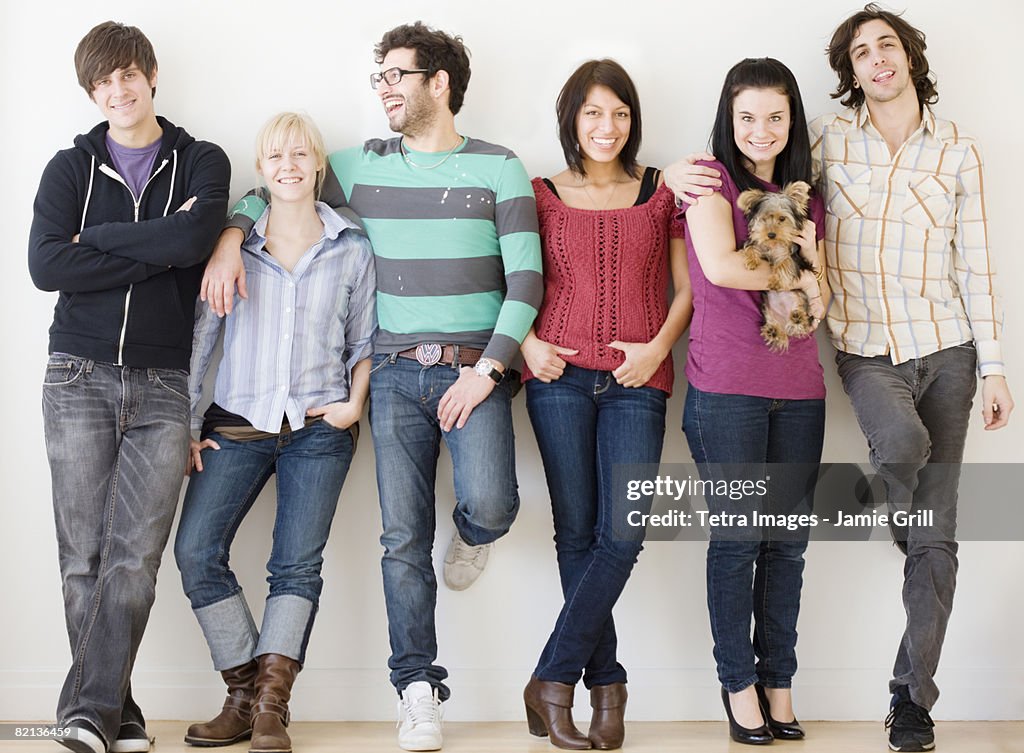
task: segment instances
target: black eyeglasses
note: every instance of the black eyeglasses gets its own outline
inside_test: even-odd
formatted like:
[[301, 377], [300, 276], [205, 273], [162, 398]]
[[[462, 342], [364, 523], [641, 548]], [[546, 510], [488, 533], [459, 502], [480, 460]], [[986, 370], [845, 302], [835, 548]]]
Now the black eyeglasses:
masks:
[[408, 70], [394, 67], [384, 71], [370, 74], [370, 84], [373, 89], [377, 89], [382, 81], [386, 82], [390, 86], [394, 86], [398, 84], [405, 75], [421, 73], [425, 74], [430, 71], [423, 69]]

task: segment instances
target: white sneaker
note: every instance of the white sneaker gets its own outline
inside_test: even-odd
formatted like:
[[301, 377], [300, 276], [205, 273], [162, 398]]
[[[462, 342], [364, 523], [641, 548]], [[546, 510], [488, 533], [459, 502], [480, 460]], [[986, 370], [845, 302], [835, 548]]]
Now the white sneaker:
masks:
[[430, 751], [442, 749], [442, 733], [441, 726], [442, 712], [436, 689], [423, 680], [412, 683], [405, 688], [398, 703], [398, 743], [401, 748], [408, 751]]
[[452, 538], [445, 556], [443, 573], [445, 583], [450, 589], [458, 591], [464, 590], [474, 583], [486, 566], [493, 543], [475, 546], [467, 544], [456, 531]]

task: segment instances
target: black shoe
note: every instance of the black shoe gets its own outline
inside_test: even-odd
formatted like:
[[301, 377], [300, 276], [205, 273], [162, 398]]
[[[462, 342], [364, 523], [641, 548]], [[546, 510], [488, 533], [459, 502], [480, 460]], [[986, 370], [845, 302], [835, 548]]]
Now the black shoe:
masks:
[[721, 693], [722, 699], [728, 718], [730, 736], [735, 742], [752, 745], [764, 745], [772, 743], [774, 739], [772, 733], [764, 723], [759, 727], [751, 729], [739, 725], [733, 717], [729, 694], [723, 687]]
[[888, 526], [893, 543], [905, 557], [908, 553], [908, 544], [909, 528], [905, 525], [897, 525], [894, 521], [891, 513], [888, 519]]
[[106, 746], [104, 741], [97, 729], [92, 723], [82, 719], [75, 719], [62, 726], [69, 733], [65, 736], [54, 738], [57, 742], [75, 753], [106, 753]]
[[149, 753], [152, 741], [145, 728], [136, 723], [121, 723], [116, 740], [110, 745], [109, 753]]
[[911, 752], [931, 751], [935, 746], [933, 729], [934, 724], [927, 710], [913, 702], [906, 686], [899, 686], [893, 696], [891, 703], [891, 710], [885, 721], [885, 726], [889, 733], [889, 747], [892, 751]]
[[770, 731], [775, 739], [786, 740], [796, 740], [805, 738], [805, 732], [795, 717], [791, 722], [781, 722], [774, 719], [770, 712], [770, 706], [765, 689], [759, 683], [755, 687], [761, 710]]

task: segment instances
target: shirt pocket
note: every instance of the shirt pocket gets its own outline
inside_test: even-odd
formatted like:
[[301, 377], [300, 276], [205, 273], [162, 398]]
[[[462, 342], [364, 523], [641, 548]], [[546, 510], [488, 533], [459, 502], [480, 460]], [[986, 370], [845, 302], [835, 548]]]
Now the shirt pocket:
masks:
[[913, 178], [908, 183], [902, 215], [904, 221], [921, 229], [927, 230], [949, 226], [954, 204], [954, 198], [952, 188], [946, 185], [953, 182], [952, 178], [943, 179], [933, 175], [928, 175], [922, 178]]
[[866, 216], [867, 207], [870, 199], [872, 170], [867, 166], [835, 163], [827, 167], [828, 189], [828, 212], [841, 220], [845, 220], [858, 217], [862, 218]]

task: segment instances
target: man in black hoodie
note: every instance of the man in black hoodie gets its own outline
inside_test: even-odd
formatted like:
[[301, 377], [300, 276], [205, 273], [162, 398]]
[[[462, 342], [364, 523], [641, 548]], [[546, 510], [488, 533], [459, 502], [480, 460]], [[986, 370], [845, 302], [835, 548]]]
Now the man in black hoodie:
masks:
[[60, 292], [50, 329], [49, 356], [43, 387], [44, 430], [50, 469], [66, 620], [73, 660], [58, 701], [57, 720], [70, 734], [60, 741], [77, 753], [133, 753], [150, 749], [143, 715], [131, 696], [130, 674], [154, 598], [156, 574], [174, 515], [188, 450], [190, 409], [187, 384], [196, 298], [203, 268], [226, 215], [231, 165], [218, 146], [197, 140], [153, 112], [158, 69], [152, 46], [139, 29], [107, 21], [89, 31], [74, 54], [78, 80], [106, 119], [87, 134], [76, 137], [73, 148], [58, 152], [45, 168], [36, 198], [29, 247], [29, 269], [37, 288]]

